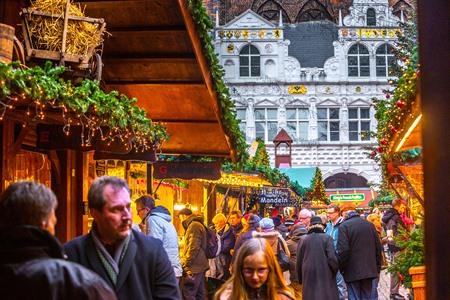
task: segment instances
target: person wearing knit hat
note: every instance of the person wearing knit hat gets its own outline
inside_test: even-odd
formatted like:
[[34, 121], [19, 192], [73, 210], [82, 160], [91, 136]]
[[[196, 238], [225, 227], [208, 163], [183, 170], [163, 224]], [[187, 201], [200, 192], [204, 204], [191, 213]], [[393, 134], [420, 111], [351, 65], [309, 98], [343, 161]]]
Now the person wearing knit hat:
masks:
[[274, 230], [275, 226], [273, 220], [269, 218], [263, 218], [259, 223], [261, 230], [261, 231], [265, 232]]
[[324, 225], [321, 218], [317, 216], [311, 217], [307, 235], [301, 238], [298, 243], [297, 250], [297, 257], [296, 266], [298, 282], [303, 285], [302, 292], [302, 299], [317, 299], [338, 300], [339, 296], [335, 277], [338, 270], [338, 262], [333, 244], [333, 239], [328, 235], [324, 233]]

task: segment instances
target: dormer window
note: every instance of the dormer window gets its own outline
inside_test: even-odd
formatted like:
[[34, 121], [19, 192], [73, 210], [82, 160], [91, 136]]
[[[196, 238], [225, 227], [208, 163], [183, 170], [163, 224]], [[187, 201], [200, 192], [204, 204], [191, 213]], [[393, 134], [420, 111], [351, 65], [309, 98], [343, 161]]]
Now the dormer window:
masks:
[[376, 26], [376, 13], [374, 8], [369, 8], [367, 9], [366, 18], [366, 25], [369, 26]]
[[258, 50], [255, 46], [251, 45], [246, 45], [241, 49], [239, 56], [239, 61], [240, 65], [239, 67], [240, 73], [240, 77], [260, 77], [260, 54]]

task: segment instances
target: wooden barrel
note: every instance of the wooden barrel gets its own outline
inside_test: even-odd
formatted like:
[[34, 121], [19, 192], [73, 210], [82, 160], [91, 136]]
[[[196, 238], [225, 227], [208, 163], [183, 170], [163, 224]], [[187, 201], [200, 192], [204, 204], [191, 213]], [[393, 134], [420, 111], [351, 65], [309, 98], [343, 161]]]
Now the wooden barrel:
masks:
[[14, 35], [15, 31], [14, 27], [4, 24], [0, 23], [0, 62], [5, 63], [9, 63], [12, 61], [13, 53], [13, 47]]

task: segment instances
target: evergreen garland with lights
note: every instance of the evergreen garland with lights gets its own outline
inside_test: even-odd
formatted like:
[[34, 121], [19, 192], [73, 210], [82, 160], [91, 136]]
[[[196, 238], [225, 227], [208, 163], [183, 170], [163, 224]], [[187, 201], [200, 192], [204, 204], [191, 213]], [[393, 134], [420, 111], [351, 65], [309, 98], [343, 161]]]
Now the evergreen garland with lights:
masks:
[[92, 139], [96, 136], [107, 142], [118, 140], [126, 142], [130, 140], [136, 150], [140, 151], [149, 150], [168, 138], [167, 132], [161, 124], [152, 122], [146, 115], [146, 111], [134, 105], [138, 101], [134, 98], [130, 99], [116, 91], [105, 93], [100, 87], [99, 82], [87, 79], [76, 85], [70, 81], [62, 78], [64, 67], [56, 67], [49, 60], [42, 66], [28, 68], [21, 66], [19, 62], [13, 62], [8, 64], [0, 63], [0, 120], [4, 118], [6, 112], [15, 110], [23, 113], [24, 126], [29, 122], [44, 122], [47, 114], [51, 112], [60, 114], [64, 123], [64, 132], [69, 135], [71, 126], [82, 126], [82, 146], [90, 146]]
[[419, 68], [418, 43], [418, 39], [415, 18], [410, 22], [401, 24], [402, 29], [399, 33], [394, 52], [397, 59], [401, 62], [397, 67], [395, 72], [398, 76], [398, 80], [390, 80], [389, 83], [394, 89], [385, 91], [385, 99], [374, 99], [376, 113], [374, 114], [377, 121], [377, 131], [376, 135], [378, 142], [378, 146], [370, 150], [369, 158], [373, 159], [381, 164], [384, 177], [386, 177], [387, 172], [386, 163], [393, 158], [387, 152], [394, 136], [400, 134], [404, 131], [403, 124], [411, 115], [413, 105], [416, 100], [418, 81], [420, 74]]

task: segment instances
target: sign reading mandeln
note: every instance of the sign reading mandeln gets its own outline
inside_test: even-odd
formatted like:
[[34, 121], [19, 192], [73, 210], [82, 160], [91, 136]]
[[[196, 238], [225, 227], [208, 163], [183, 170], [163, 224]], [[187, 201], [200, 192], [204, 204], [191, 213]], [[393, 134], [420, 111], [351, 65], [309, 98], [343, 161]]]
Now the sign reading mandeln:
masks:
[[330, 195], [330, 200], [333, 201], [364, 201], [365, 199], [365, 195], [361, 193], [359, 194], [334, 194]]
[[283, 188], [261, 188], [254, 196], [258, 197], [259, 203], [264, 204], [284, 205], [290, 205], [291, 201], [291, 193], [289, 189]]

